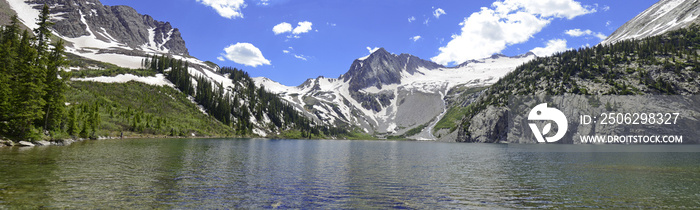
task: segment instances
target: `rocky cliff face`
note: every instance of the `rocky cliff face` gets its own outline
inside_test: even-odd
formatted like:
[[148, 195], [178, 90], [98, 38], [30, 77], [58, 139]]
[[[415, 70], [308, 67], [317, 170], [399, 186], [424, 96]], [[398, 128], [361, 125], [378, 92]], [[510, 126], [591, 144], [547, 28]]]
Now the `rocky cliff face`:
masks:
[[[104, 6], [97, 0], [30, 0], [25, 2], [26, 5], [38, 10], [45, 4], [50, 6], [50, 10], [52, 14], [52, 21], [56, 23], [52, 28], [56, 33], [65, 38], [77, 38], [85, 36], [93, 36], [101, 42], [119, 44], [122, 48], [130, 48], [137, 51], [164, 53], [187, 56], [189, 55], [183, 39], [178, 29], [171, 26], [169, 22], [163, 22], [155, 20], [150, 16], [140, 14], [133, 8], [126, 6]], [[116, 49], [100, 48], [104, 50], [114, 50]]]
[[[612, 103], [613, 99], [571, 100], [573, 96], [621, 97], [628, 95], [667, 95], [696, 96], [700, 91], [700, 81], [695, 78], [700, 77], [700, 62], [696, 49], [700, 49], [700, 41], [694, 37], [700, 36], [700, 26], [690, 26], [657, 36], [629, 42], [617, 42], [611, 45], [601, 45], [591, 48], [569, 51], [554, 56], [539, 58], [522, 65], [491, 86], [472, 103], [460, 126], [457, 141], [464, 142], [480, 142], [537, 143], [533, 138], [522, 138], [524, 133], [515, 131], [509, 123], [516, 123], [528, 130], [524, 119], [512, 114], [534, 107], [528, 106], [513, 108], [513, 96], [569, 96], [553, 104], [566, 104], [560, 110], [572, 116], [594, 113], [613, 112], [617, 109], [632, 112], [636, 110], [676, 110], [682, 112], [687, 112], [686, 116], [697, 116], [698, 111], [693, 107], [672, 105], [670, 108], [645, 102], [627, 103], [636, 99]], [[640, 132], [638, 127], [630, 128], [621, 126], [610, 128], [592, 127], [578, 123], [571, 124], [573, 119], [569, 119], [569, 129], [566, 137], [557, 143], [581, 143], [579, 139], [573, 138], [574, 134], [593, 135], [622, 135], [632, 132], [643, 133], [683, 133], [663, 130], [655, 132], [652, 127], [643, 127]], [[697, 118], [690, 122], [686, 122], [682, 128], [697, 127]], [[682, 143], [698, 143], [694, 139]]]
[[605, 40], [601, 44], [609, 44], [628, 39], [639, 39], [662, 34], [666, 32], [686, 27], [694, 23], [700, 23], [700, 2], [693, 0], [661, 0], [647, 9], [619, 28]]

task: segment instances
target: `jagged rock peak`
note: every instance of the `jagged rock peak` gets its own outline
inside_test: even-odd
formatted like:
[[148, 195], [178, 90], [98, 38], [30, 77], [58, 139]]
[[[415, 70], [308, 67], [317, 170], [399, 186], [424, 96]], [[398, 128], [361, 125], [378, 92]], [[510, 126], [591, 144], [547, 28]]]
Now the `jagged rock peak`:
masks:
[[55, 24], [52, 28], [60, 35], [66, 37], [73, 38], [90, 35], [94, 35], [99, 39], [106, 42], [117, 42], [125, 45], [131, 48], [145, 50], [146, 47], [152, 51], [164, 52], [181, 55], [189, 55], [185, 42], [181, 36], [180, 32], [177, 28], [173, 28], [169, 22], [163, 22], [155, 20], [150, 16], [140, 14], [134, 9], [128, 6], [105, 6], [98, 0], [30, 0], [26, 2], [36, 9], [40, 9], [43, 4], [49, 5]]
[[367, 57], [356, 59], [351, 66], [347, 73], [343, 74], [339, 79], [350, 83], [350, 91], [356, 91], [365, 88], [374, 86], [381, 89], [382, 85], [397, 84], [401, 83], [401, 73], [404, 72], [411, 74], [415, 73], [418, 68], [434, 69], [444, 67], [431, 61], [424, 60], [412, 55], [408, 54], [395, 55], [390, 53], [384, 48], [379, 48]]

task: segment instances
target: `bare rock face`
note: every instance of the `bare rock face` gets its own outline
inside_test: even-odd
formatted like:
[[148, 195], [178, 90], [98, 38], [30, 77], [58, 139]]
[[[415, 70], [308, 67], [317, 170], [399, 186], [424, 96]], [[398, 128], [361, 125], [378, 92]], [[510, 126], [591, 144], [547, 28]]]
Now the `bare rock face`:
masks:
[[405, 71], [410, 74], [415, 73], [418, 68], [423, 67], [427, 69], [434, 69], [444, 67], [434, 62], [421, 59], [415, 56], [408, 54], [395, 55], [390, 53], [383, 48], [380, 48], [367, 57], [362, 59], [355, 60], [347, 73], [343, 74], [339, 79], [346, 81], [350, 81], [350, 91], [357, 91], [361, 89], [374, 86], [381, 90], [382, 85], [397, 84], [401, 83], [401, 72]]
[[661, 0], [647, 9], [619, 28], [605, 40], [601, 44], [609, 44], [628, 39], [639, 39], [659, 35], [669, 31], [680, 29], [695, 23], [700, 24], [700, 2], [693, 0]]
[[495, 143], [504, 142], [507, 140], [508, 116], [508, 112], [507, 108], [503, 107], [488, 106], [484, 111], [480, 112], [471, 119], [471, 123], [469, 127], [461, 127], [458, 133], [457, 142], [481, 143]]
[[74, 38], [93, 34], [99, 39], [106, 41], [115, 41], [126, 45], [134, 49], [140, 49], [147, 47], [161, 51], [179, 55], [189, 55], [183, 39], [178, 29], [171, 26], [169, 22], [163, 22], [155, 20], [150, 15], [141, 15], [133, 8], [126, 6], [103, 6], [99, 0], [31, 0], [27, 3], [34, 5], [34, 9], [40, 9], [45, 4], [49, 5], [51, 13], [53, 17], [52, 21], [56, 23], [53, 28], [57, 33], [65, 37]]
[[381, 90], [384, 85], [401, 84], [401, 77], [402, 72], [410, 74], [416, 73], [418, 68], [434, 69], [444, 67], [434, 62], [421, 59], [415, 56], [408, 54], [395, 55], [390, 53], [383, 48], [380, 48], [367, 57], [355, 60], [348, 71], [338, 79], [349, 82], [349, 90], [353, 98], [362, 104], [363, 108], [379, 112], [389, 105], [390, 101], [396, 97], [393, 93], [383, 94], [373, 94], [363, 93], [358, 91], [365, 88], [374, 87]]

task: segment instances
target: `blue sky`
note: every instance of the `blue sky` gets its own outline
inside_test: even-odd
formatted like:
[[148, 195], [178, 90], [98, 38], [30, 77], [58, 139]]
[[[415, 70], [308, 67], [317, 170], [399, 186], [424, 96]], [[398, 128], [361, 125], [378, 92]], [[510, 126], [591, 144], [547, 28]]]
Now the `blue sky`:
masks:
[[245, 70], [253, 76], [265, 76], [286, 85], [298, 85], [308, 78], [322, 76], [335, 78], [347, 71], [354, 59], [368, 55], [371, 49], [382, 47], [395, 54], [408, 53], [449, 66], [497, 53], [513, 56], [532, 51], [540, 55], [547, 55], [560, 50], [598, 44], [604, 37], [656, 2], [647, 0], [641, 1], [508, 0], [488, 1], [445, 0], [439, 1], [391, 0], [363, 0], [351, 1], [329, 0], [102, 0], [103, 5], [127, 5], [135, 8], [139, 13], [148, 14], [161, 21], [167, 21], [180, 30], [191, 55], [200, 59]]

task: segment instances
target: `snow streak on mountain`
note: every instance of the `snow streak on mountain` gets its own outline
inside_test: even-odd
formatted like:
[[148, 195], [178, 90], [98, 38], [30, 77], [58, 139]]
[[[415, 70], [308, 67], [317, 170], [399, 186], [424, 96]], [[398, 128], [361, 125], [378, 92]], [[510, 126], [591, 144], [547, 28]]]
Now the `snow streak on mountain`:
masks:
[[641, 39], [647, 37], [659, 35], [666, 32], [682, 28], [690, 25], [694, 23], [700, 23], [698, 19], [700, 15], [700, 3], [696, 0], [662, 0], [647, 9], [619, 28], [605, 40], [600, 44], [609, 44], [628, 39]]

